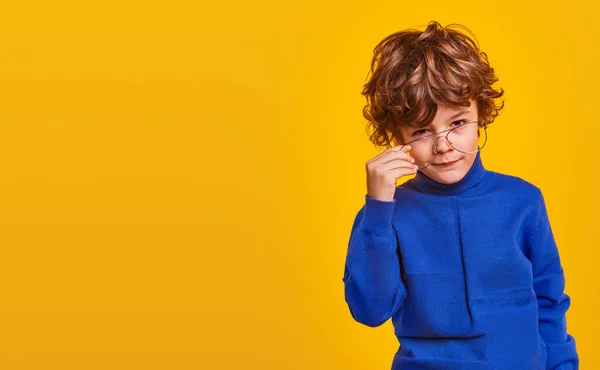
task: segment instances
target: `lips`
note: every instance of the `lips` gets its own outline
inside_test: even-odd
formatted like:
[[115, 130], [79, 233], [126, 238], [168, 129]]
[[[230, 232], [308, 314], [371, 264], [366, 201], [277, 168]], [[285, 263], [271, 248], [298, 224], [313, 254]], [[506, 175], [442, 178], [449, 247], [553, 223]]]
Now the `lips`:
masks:
[[434, 165], [450, 165], [459, 161], [457, 160], [453, 161], [443, 162], [438, 163], [434, 163]]

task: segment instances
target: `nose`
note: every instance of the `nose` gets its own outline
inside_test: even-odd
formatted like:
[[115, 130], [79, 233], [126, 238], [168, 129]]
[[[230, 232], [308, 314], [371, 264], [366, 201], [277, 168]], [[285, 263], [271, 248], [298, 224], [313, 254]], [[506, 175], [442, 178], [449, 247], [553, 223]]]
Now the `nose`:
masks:
[[[435, 139], [434, 148], [434, 152], [435, 154], [440, 153], [444, 153], [448, 151], [453, 150], [451, 146], [449, 144], [446, 137], [444, 136], [439, 136]], [[444, 139], [440, 143], [439, 139]]]

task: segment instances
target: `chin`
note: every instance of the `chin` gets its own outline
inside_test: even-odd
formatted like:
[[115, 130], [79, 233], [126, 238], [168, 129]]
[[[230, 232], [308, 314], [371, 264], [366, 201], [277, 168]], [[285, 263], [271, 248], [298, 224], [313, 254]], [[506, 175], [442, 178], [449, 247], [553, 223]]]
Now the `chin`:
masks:
[[440, 183], [445, 184], [451, 184], [455, 183], [459, 181], [466, 175], [467, 171], [458, 171], [453, 171], [441, 173], [434, 173], [428, 176], [434, 180]]
[[423, 171], [427, 176], [436, 181], [443, 184], [452, 184], [457, 182], [461, 180], [468, 172], [470, 167], [468, 161], [462, 158], [457, 164], [456, 168], [446, 169], [432, 165], [428, 168]]

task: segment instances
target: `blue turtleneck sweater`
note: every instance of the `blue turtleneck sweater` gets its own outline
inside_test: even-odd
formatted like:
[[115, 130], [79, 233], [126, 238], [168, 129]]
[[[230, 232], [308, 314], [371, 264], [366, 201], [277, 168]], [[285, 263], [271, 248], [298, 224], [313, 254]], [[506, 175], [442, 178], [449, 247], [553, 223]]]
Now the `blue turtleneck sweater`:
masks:
[[352, 316], [356, 321], [372, 327], [379, 326], [391, 318], [400, 346], [393, 360], [392, 370], [442, 369], [447, 370], [544, 370], [576, 370], [580, 366], [574, 338], [567, 333], [566, 312], [570, 305], [570, 297], [564, 293], [565, 279], [542, 193], [539, 188], [519, 178], [485, 170], [478, 152], [473, 165], [463, 179], [451, 185], [438, 183], [421, 172], [397, 188], [393, 201], [381, 201], [365, 196], [365, 203], [358, 212], [352, 227], [344, 269], [345, 298]]

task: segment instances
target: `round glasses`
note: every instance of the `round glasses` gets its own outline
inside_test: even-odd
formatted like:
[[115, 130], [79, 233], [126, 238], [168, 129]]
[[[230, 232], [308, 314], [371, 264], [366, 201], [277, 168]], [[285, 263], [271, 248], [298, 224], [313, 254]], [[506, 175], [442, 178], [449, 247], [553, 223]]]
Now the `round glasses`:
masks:
[[[402, 146], [411, 145], [410, 155], [414, 158], [419, 170], [422, 170], [432, 164], [435, 157], [438, 153], [439, 146], [438, 141], [442, 137], [446, 139], [447, 143], [455, 150], [462, 153], [469, 154], [476, 153], [484, 147], [487, 141], [487, 124], [482, 124], [477, 121], [473, 121], [459, 124], [449, 129], [433, 134], [416, 132], [413, 136], [417, 138], [402, 145]], [[446, 135], [439, 135], [444, 133]]]

